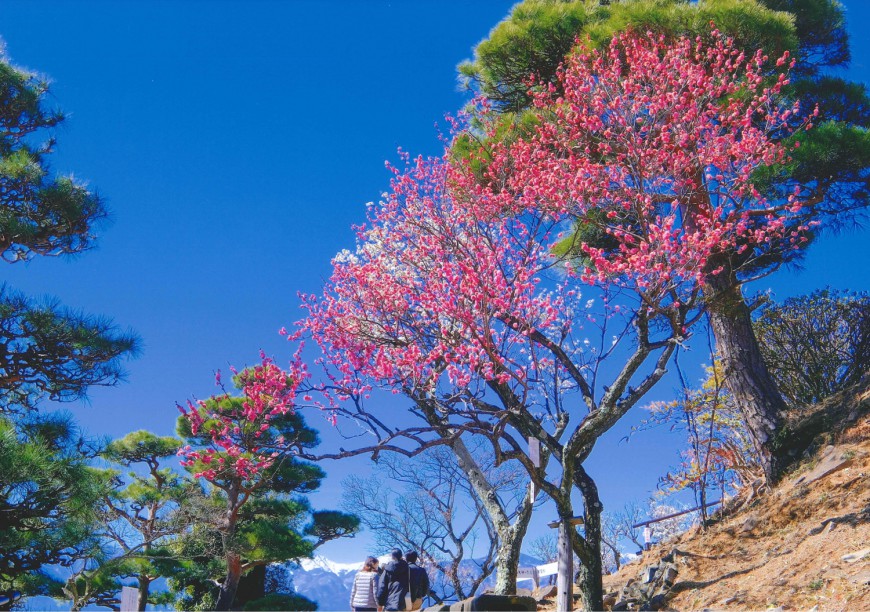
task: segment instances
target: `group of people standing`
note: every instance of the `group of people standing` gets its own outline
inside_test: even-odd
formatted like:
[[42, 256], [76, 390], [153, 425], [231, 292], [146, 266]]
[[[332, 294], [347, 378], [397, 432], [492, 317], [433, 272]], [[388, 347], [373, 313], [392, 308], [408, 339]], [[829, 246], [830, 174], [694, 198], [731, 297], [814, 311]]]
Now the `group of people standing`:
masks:
[[421, 610], [423, 598], [430, 592], [430, 583], [426, 570], [417, 565], [418, 555], [412, 551], [404, 555], [400, 549], [393, 549], [390, 554], [390, 560], [380, 567], [378, 559], [374, 557], [367, 558], [361, 571], [356, 574], [351, 593], [351, 608], [356, 612], [373, 612], [407, 610]]

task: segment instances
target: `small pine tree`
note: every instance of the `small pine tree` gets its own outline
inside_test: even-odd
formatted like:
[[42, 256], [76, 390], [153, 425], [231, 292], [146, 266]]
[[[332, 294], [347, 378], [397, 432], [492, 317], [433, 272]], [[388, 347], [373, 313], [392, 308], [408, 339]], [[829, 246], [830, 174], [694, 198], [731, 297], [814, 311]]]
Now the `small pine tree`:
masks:
[[[325, 475], [318, 466], [296, 459], [294, 451], [314, 447], [319, 443], [318, 435], [293, 408], [296, 388], [304, 375], [300, 367], [289, 374], [264, 357], [261, 364], [236, 374], [233, 380], [241, 395], [235, 396], [227, 392], [196, 403], [190, 402], [178, 421], [178, 433], [185, 440], [183, 465], [205, 485], [199, 495], [188, 497], [181, 510], [194, 520], [196, 528], [178, 544], [194, 562], [180, 565], [171, 582], [181, 593], [179, 604], [184, 609], [204, 598], [212, 599], [215, 610], [225, 610], [244, 603], [235, 599], [241, 577], [253, 568], [274, 562], [309, 557], [318, 545], [338, 537], [352, 537], [358, 530], [360, 522], [356, 516], [337, 512], [313, 512], [304, 494], [316, 491]], [[221, 573], [223, 577], [217, 589], [212, 581]], [[199, 560], [204, 558], [209, 561], [206, 570]]]

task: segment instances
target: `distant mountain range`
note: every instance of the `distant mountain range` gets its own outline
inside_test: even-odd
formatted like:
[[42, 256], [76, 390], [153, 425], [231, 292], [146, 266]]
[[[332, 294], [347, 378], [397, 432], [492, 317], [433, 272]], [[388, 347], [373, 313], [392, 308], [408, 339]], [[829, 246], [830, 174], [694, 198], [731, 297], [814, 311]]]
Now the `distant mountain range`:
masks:
[[285, 569], [290, 582], [288, 590], [292, 590], [318, 603], [319, 610], [347, 610], [350, 602], [350, 594], [355, 574], [362, 568], [362, 563], [340, 563], [334, 562], [324, 557], [303, 560], [299, 565], [292, 563], [283, 564]]
[[[361, 569], [363, 563], [339, 563], [320, 556], [311, 559], [302, 560], [300, 564], [288, 563], [269, 568], [274, 580], [286, 575], [283, 590], [294, 591], [318, 603], [319, 610], [326, 611], [347, 610], [350, 602], [350, 594], [355, 574]], [[523, 567], [542, 566], [541, 561], [527, 555], [521, 555], [520, 564]], [[473, 560], [467, 560], [462, 563], [470, 569], [477, 567]], [[495, 581], [494, 574], [484, 584], [483, 589], [490, 587]], [[522, 583], [518, 585], [531, 588], [531, 582]], [[382, 565], [389, 559], [385, 556], [380, 558]]]

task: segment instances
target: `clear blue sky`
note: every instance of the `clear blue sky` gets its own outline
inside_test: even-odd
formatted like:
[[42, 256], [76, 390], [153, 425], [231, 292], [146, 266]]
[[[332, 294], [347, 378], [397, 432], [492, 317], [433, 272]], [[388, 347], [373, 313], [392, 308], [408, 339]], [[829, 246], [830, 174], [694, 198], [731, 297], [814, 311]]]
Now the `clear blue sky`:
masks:
[[[439, 153], [434, 123], [461, 106], [466, 96], [457, 90], [455, 67], [505, 14], [513, 2], [437, 0], [310, 2], [1, 1], [0, 34], [14, 63], [50, 76], [54, 101], [68, 113], [52, 163], [55, 170], [85, 179], [108, 200], [115, 222], [103, 231], [98, 249], [72, 260], [38, 259], [26, 265], [2, 266], [2, 280], [31, 295], [56, 295], [65, 305], [109, 316], [144, 338], [143, 357], [129, 364], [129, 382], [113, 389], [94, 389], [88, 403], [70, 407], [90, 433], [118, 436], [142, 427], [167, 435], [174, 429], [175, 403], [213, 393], [212, 370], [255, 361], [259, 348], [286, 360], [287, 345], [275, 332], [300, 317], [296, 292], [317, 292], [336, 252], [353, 244], [351, 224], [364, 220], [364, 202], [376, 200], [389, 181], [383, 164], [400, 146], [413, 153]], [[618, 445], [624, 427], [605, 440], [590, 459], [590, 470], [599, 480], [606, 507], [617, 509], [628, 499], [644, 499], [675, 455], [671, 448], [662, 451], [663, 433]], [[854, 289], [870, 289], [866, 245], [870, 232], [860, 231], [822, 240], [813, 249], [802, 272], [783, 271], [768, 283], [780, 299], [826, 285]], [[853, 39], [853, 78], [870, 81], [867, 4], [853, 0], [846, 2]], [[368, 470], [368, 461], [325, 464], [329, 476], [313, 501], [318, 507], [335, 507], [344, 474]], [[337, 561], [354, 561], [367, 552], [371, 541], [363, 535], [355, 541], [327, 545], [322, 552]], [[314, 416], [310, 423], [325, 428]]]

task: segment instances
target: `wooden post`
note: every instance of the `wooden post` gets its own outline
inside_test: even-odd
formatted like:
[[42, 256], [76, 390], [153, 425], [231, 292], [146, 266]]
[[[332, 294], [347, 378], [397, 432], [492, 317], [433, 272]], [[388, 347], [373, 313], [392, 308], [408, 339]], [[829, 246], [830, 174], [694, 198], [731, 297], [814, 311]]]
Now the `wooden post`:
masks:
[[584, 524], [584, 519], [580, 517], [571, 517], [548, 523], [549, 528], [558, 528], [557, 561], [557, 610], [569, 612], [573, 609], [573, 580], [574, 576], [573, 563], [572, 531], [576, 525]]
[[[532, 463], [535, 468], [540, 468], [540, 439], [530, 436], [529, 435], [528, 440], [529, 456]], [[534, 480], [530, 481], [530, 503], [534, 504], [537, 492]]]
[[573, 611], [573, 552], [569, 530], [573, 528], [569, 519], [563, 519], [559, 521], [558, 530], [557, 587], [557, 611]]

